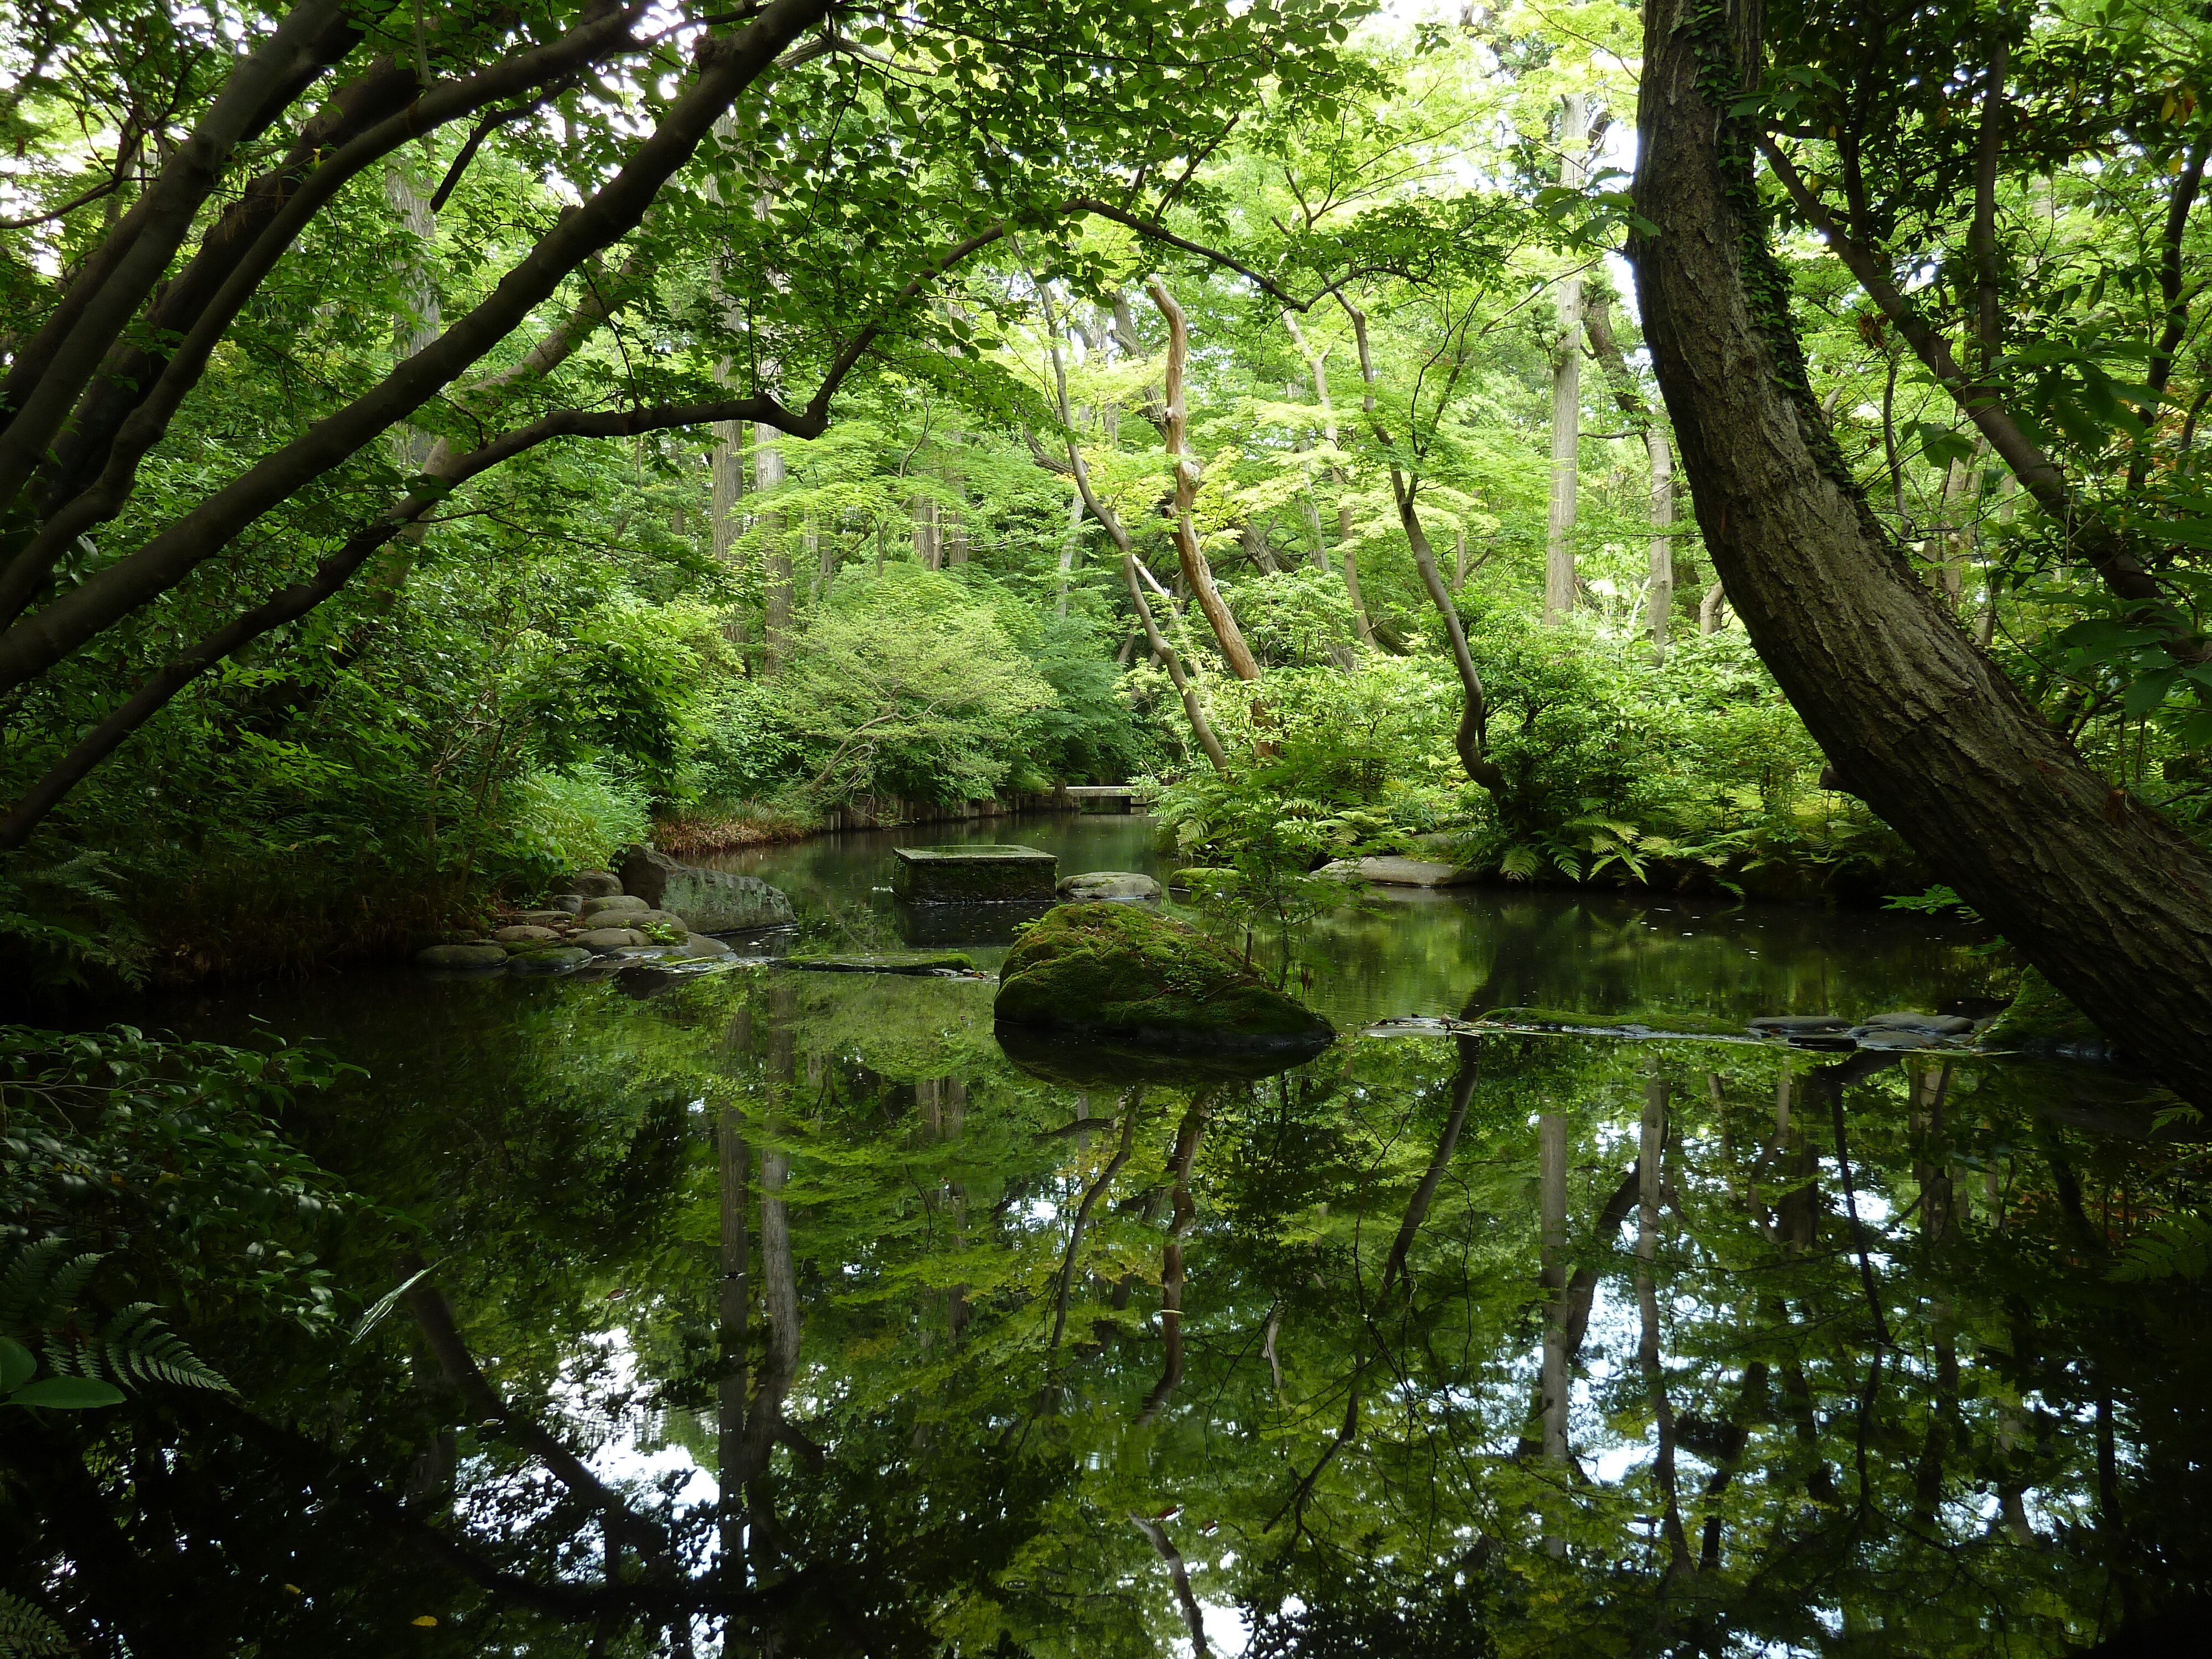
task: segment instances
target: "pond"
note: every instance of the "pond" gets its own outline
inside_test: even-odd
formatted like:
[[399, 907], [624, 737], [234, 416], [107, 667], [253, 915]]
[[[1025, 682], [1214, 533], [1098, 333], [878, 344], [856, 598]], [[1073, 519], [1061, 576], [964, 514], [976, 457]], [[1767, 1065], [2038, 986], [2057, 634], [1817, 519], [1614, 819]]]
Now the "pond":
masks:
[[[1272, 1078], [1072, 1090], [1024, 1072], [994, 1038], [989, 981], [738, 968], [658, 983], [350, 975], [138, 1009], [143, 1022], [234, 1041], [257, 1022], [362, 1066], [289, 1127], [365, 1200], [325, 1247], [350, 1310], [429, 1272], [358, 1341], [276, 1332], [212, 1355], [241, 1390], [235, 1403], [177, 1396], [79, 1498], [100, 1513], [15, 1520], [15, 1543], [84, 1562], [118, 1535], [165, 1541], [147, 1571], [73, 1570], [64, 1589], [135, 1653], [988, 1655], [2063, 1654], [2151, 1622], [2212, 1574], [2204, 1300], [2193, 1283], [2113, 1278], [2122, 1241], [2195, 1188], [2197, 1146], [2155, 1125], [2144, 1086], [2098, 1068], [1941, 1054], [1814, 1055], [1738, 1042], [1361, 1034], [1376, 1019], [1516, 1005], [1725, 1016], [1972, 1006], [1990, 970], [1973, 934], [1907, 919], [1640, 896], [1481, 890], [1395, 896], [1318, 926], [1297, 957], [1342, 1039], [1320, 1059]], [[864, 949], [903, 942], [883, 835], [825, 838], [729, 860], [788, 889], [804, 943]], [[1161, 869], [1141, 817], [971, 826], [1060, 854], [1062, 869]]]

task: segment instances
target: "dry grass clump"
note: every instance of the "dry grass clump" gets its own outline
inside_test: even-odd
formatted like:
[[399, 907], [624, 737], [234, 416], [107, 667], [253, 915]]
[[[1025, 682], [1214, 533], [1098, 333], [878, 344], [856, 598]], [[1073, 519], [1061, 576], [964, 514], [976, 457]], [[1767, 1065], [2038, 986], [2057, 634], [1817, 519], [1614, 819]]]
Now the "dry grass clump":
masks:
[[757, 845], [800, 839], [819, 831], [823, 823], [818, 816], [788, 805], [775, 803], [744, 801], [717, 804], [684, 811], [655, 823], [653, 843], [670, 856], [678, 859]]

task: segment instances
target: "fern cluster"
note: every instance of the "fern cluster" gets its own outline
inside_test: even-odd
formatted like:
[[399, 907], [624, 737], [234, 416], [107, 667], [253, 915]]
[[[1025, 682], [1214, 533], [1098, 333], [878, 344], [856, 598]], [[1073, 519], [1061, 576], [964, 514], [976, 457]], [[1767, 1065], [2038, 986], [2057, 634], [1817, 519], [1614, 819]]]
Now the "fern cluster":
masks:
[[131, 1384], [164, 1384], [233, 1393], [232, 1386], [167, 1327], [154, 1303], [136, 1302], [116, 1312], [100, 1330], [79, 1319], [90, 1279], [105, 1256], [95, 1252], [70, 1253], [67, 1240], [50, 1237], [12, 1248], [0, 1263], [0, 1396], [13, 1403], [73, 1407], [111, 1403], [99, 1390], [58, 1390], [30, 1380], [30, 1349], [36, 1346], [52, 1379], [76, 1379], [118, 1390]]
[[2162, 1218], [2130, 1242], [2107, 1277], [2117, 1282], [2135, 1282], [2168, 1278], [2203, 1279], [2212, 1267], [2212, 1218], [2183, 1211]]
[[70, 1651], [72, 1646], [61, 1626], [38, 1607], [4, 1590], [0, 1590], [0, 1659], [43, 1659], [43, 1656], [58, 1655]]

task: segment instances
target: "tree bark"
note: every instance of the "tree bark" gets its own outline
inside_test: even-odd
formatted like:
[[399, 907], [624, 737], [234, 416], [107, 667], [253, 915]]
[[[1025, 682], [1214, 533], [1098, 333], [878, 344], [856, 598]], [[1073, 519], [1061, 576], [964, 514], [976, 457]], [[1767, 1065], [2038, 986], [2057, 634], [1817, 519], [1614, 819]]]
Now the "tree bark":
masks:
[[[0, 635], [0, 688], [33, 679], [137, 608], [173, 586], [224, 548], [240, 530], [402, 422], [502, 340], [586, 260], [638, 226], [662, 185], [688, 161], [715, 118], [772, 64], [783, 46], [826, 13], [824, 0], [776, 0], [738, 35], [707, 37], [695, 50], [696, 75], [617, 173], [586, 202], [567, 211], [484, 300], [446, 330], [436, 343], [399, 365], [384, 380], [258, 460], [145, 543]], [[19, 421], [7, 430], [8, 442], [22, 442], [39, 423]]]
[[1148, 293], [1170, 325], [1170, 345], [1165, 372], [1164, 430], [1167, 449], [1175, 469], [1174, 538], [1183, 575], [1212, 631], [1231, 672], [1247, 683], [1259, 680], [1261, 672], [1233, 616], [1216, 588], [1209, 563], [1199, 542], [1192, 514], [1199, 482], [1199, 466], [1188, 449], [1185, 377], [1188, 352], [1188, 329], [1184, 314], [1164, 285], [1156, 279], [1148, 284]]
[[[773, 678], [788, 660], [793, 611], [793, 574], [785, 513], [772, 509], [759, 515], [763, 573], [764, 635], [763, 673]], [[785, 458], [777, 440], [781, 434], [766, 424], [756, 423], [754, 433], [754, 481], [756, 492], [765, 495], [781, 487], [787, 478]]]
[[1612, 331], [1608, 294], [1601, 285], [1584, 303], [1584, 323], [1590, 345], [1620, 410], [1646, 445], [1650, 482], [1650, 525], [1647, 611], [1651, 629], [1655, 665], [1665, 665], [1674, 603], [1674, 491], [1671, 450], [1663, 426], [1653, 420], [1648, 404], [1629, 370], [1624, 353]]
[[[1547, 524], [1544, 621], [1560, 622], [1577, 603], [1578, 578], [1572, 538], [1577, 514], [1579, 477], [1580, 365], [1582, 351], [1582, 278], [1577, 271], [1562, 278], [1557, 291], [1558, 345], [1553, 362], [1550, 498]], [[1566, 94], [1563, 98], [1559, 183], [1563, 189], [1579, 189], [1583, 182], [1588, 136], [1587, 103], [1582, 94]]]
[[1921, 856], [2103, 1028], [2194, 1101], [2212, 1103], [2212, 859], [2163, 818], [2095, 773], [1955, 625], [1876, 522], [1814, 406], [1788, 312], [1789, 279], [1739, 203], [1756, 203], [1753, 131], [1726, 112], [1757, 80], [1762, 49], [1756, 9], [1702, 12], [1686, 0], [1650, 0], [1635, 204], [1655, 230], [1630, 238], [1644, 324], [1707, 548], [1754, 645], [1832, 763]]
[[[1071, 432], [1066, 442], [1070, 473], [1076, 485], [1079, 502], [1106, 532], [1121, 556], [1125, 583], [1152, 656], [1164, 665], [1181, 700], [1194, 738], [1218, 773], [1227, 773], [1229, 764], [1194, 684], [1189, 680], [1179, 659], [1158, 625], [1140, 583], [1133, 540], [1115, 514], [1096, 495], [1081, 449]], [[1061, 353], [1057, 318], [1042, 285], [1036, 285], [1046, 307], [1049, 355], [1063, 426], [1071, 425], [1065, 361]]]

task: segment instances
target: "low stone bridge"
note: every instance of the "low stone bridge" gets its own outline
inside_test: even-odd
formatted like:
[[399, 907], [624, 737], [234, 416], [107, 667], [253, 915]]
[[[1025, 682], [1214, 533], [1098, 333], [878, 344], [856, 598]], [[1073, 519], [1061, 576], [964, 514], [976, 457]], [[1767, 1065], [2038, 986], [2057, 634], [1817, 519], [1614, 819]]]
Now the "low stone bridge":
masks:
[[1082, 811], [1103, 813], [1132, 813], [1151, 805], [1155, 796], [1149, 787], [1127, 784], [1082, 786], [1064, 786], [1060, 792]]

